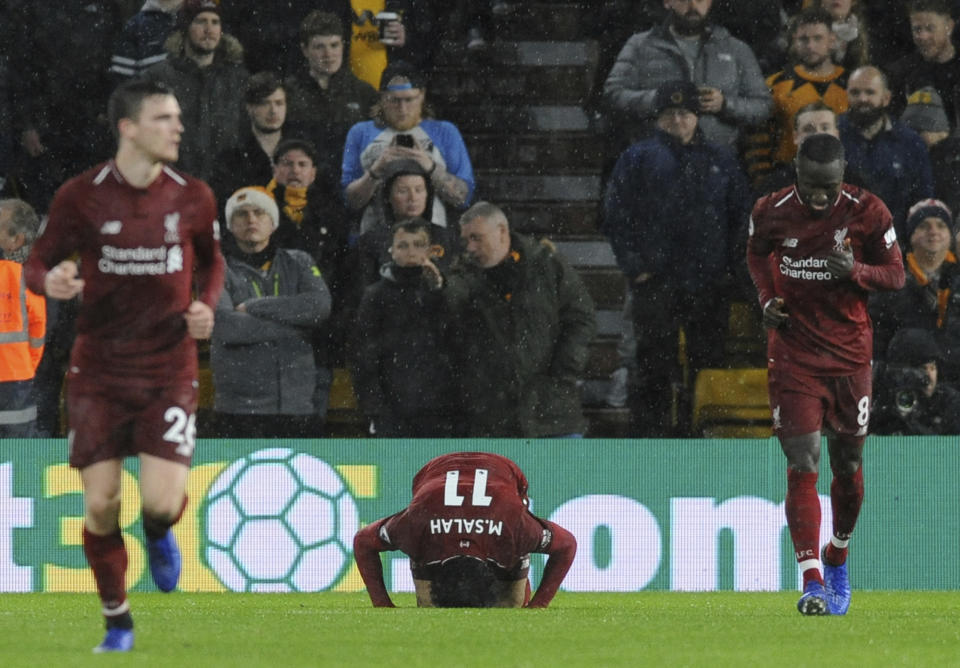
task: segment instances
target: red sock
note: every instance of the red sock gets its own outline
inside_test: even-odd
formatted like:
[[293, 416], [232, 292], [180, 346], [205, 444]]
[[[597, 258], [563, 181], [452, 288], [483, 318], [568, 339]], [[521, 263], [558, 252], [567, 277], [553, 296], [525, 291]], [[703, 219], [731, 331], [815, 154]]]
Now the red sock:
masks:
[[83, 547], [88, 562], [93, 572], [105, 615], [110, 611], [126, 612], [128, 608], [126, 604], [125, 577], [127, 565], [127, 552], [120, 531], [104, 536], [93, 534], [84, 526], [83, 533]]
[[161, 538], [166, 534], [170, 527], [176, 524], [182, 516], [188, 502], [187, 496], [185, 495], [179, 511], [174, 518], [169, 520], [161, 519], [144, 512], [142, 517], [142, 521], [144, 532], [147, 538], [151, 540], [155, 540]]
[[[796, 558], [799, 564], [812, 560], [819, 560], [819, 536], [821, 516], [821, 509], [816, 487], [818, 472], [802, 472], [788, 467], [787, 472], [788, 483], [785, 504], [785, 512], [795, 550]], [[813, 579], [822, 583], [822, 576], [818, 567], [810, 567], [803, 570], [804, 585]]]
[[[833, 517], [833, 533], [836, 538], [842, 541], [849, 540], [858, 518], [864, 495], [864, 486], [862, 468], [862, 464], [852, 476], [834, 475], [831, 485], [831, 501]], [[837, 547], [832, 542], [827, 545], [825, 558], [830, 564], [839, 566], [845, 563], [848, 551], [846, 547]]]

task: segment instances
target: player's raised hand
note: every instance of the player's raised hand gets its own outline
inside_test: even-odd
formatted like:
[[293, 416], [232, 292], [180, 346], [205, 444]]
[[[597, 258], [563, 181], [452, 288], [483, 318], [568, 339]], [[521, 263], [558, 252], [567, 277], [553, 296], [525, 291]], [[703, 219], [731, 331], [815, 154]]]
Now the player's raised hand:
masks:
[[81, 293], [84, 286], [84, 281], [78, 277], [79, 273], [77, 264], [71, 260], [64, 260], [47, 272], [44, 278], [44, 290], [47, 296], [54, 299], [67, 300]]
[[774, 329], [779, 329], [787, 324], [789, 317], [783, 298], [777, 297], [769, 300], [763, 309], [762, 318], [764, 327]]
[[207, 339], [211, 336], [214, 322], [214, 316], [213, 311], [208, 305], [201, 301], [195, 300], [189, 306], [184, 315], [188, 330], [188, 334], [193, 338], [198, 340]]
[[852, 272], [854, 264], [854, 256], [851, 247], [851, 243], [849, 238], [844, 240], [842, 251], [834, 250], [827, 256], [826, 261], [827, 268], [834, 277], [842, 279], [848, 277]]

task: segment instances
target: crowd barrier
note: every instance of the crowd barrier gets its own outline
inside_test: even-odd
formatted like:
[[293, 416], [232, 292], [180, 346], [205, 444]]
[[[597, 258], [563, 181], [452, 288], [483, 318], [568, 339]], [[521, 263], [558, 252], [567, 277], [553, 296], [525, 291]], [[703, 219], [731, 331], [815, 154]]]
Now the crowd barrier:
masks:
[[[784, 517], [785, 463], [776, 440], [457, 440], [200, 440], [188, 484], [189, 504], [176, 530], [184, 557], [180, 588], [186, 591], [361, 591], [363, 587], [351, 555], [352, 536], [359, 527], [403, 508], [410, 501], [412, 476], [428, 459], [448, 451], [475, 450], [495, 452], [514, 459], [528, 475], [533, 512], [568, 528], [578, 538], [578, 554], [562, 588], [568, 591], [634, 592], [644, 590], [708, 591], [715, 590], [763, 591], [797, 589], [799, 578]], [[960, 469], [957, 437], [869, 437], [865, 451], [866, 499], [851, 546], [850, 573], [855, 588], [878, 590], [944, 590], [960, 588], [960, 526], [956, 490]], [[94, 592], [81, 547], [82, 503], [79, 474], [66, 463], [67, 446], [64, 439], [0, 441], [0, 592]], [[133, 591], [155, 590], [146, 563], [140, 519], [135, 460], [128, 460], [123, 478], [122, 526], [129, 553], [128, 586]], [[413, 591], [408, 562], [403, 553], [385, 553], [385, 578], [391, 592]], [[829, 464], [825, 446], [818, 487], [823, 507], [823, 541], [830, 535]], [[531, 573], [535, 584], [543, 570], [543, 555], [533, 555]], [[496, 526], [458, 526], [465, 531], [497, 531]]]

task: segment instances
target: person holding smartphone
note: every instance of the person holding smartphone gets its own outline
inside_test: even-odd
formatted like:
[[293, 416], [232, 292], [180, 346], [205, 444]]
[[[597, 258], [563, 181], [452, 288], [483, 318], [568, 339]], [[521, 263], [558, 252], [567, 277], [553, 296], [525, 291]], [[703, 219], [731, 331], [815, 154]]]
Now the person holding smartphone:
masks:
[[371, 120], [355, 124], [348, 133], [343, 155], [341, 184], [347, 204], [352, 210], [363, 211], [359, 231], [361, 235], [385, 223], [382, 199], [375, 196], [383, 186], [388, 165], [401, 160], [416, 161], [427, 175], [435, 194], [433, 210], [423, 215], [436, 225], [447, 227], [447, 206], [463, 209], [469, 204], [474, 190], [474, 178], [471, 161], [459, 130], [451, 122], [434, 119], [429, 105], [425, 103], [426, 91], [425, 78], [409, 63], [397, 62], [387, 67], [381, 80], [379, 101], [374, 107]]

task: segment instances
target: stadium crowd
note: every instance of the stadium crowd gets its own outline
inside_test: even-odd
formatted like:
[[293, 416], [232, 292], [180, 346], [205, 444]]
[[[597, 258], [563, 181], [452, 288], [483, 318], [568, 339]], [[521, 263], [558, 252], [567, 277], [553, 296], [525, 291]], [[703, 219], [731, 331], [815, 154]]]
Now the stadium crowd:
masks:
[[[210, 184], [217, 202], [227, 279], [209, 349], [214, 388], [213, 420], [199, 425], [200, 434], [321, 435], [335, 370], [349, 369], [369, 434], [390, 436], [567, 436], [588, 434], [580, 404], [580, 384], [596, 328], [593, 303], [578, 273], [550, 241], [528, 238], [476, 185], [469, 146], [456, 125], [437, 116], [450, 104], [429, 87], [439, 49], [454, 41], [471, 54], [498, 48], [497, 24], [523, 16], [524, 2], [446, 3], [435, 0], [304, 0], [279, 4], [234, 0], [170, 0], [39, 3], [5, 0], [0, 49], [0, 236], [14, 238], [20, 229], [6, 224], [25, 203], [44, 218], [61, 183], [114, 155], [105, 102], [117, 84], [135, 78], [164, 83], [177, 96], [184, 126], [175, 167]], [[937, 407], [950, 406], [960, 374], [960, 295], [954, 274], [960, 187], [960, 60], [953, 33], [960, 2], [949, 0], [785, 0], [747, 4], [726, 0], [607, 0], [591, 4], [581, 31], [599, 45], [598, 83], [585, 102], [606, 155], [599, 220], [630, 286], [623, 326], [630, 343], [623, 372], [614, 375], [630, 395], [631, 436], [690, 436], [691, 382], [679, 378], [725, 362], [722, 356], [731, 301], [756, 302], [744, 261], [751, 208], [758, 198], [794, 184], [797, 147], [812, 133], [835, 134], [845, 149], [845, 181], [878, 195], [890, 211], [908, 276], [902, 290], [869, 296], [875, 328], [873, 356], [889, 368], [936, 364], [936, 379], [920, 382], [917, 407], [893, 404], [901, 419], [876, 424], [897, 433], [954, 433], [954, 423], [923, 403], [936, 389]], [[37, 435], [60, 435], [59, 404], [77, 310], [76, 301], [47, 300], [43, 359], [17, 363], [18, 374], [0, 379], [10, 403], [0, 409], [33, 422]], [[897, 350], [898, 332], [908, 326], [930, 332], [920, 356]], [[21, 242], [0, 245], [8, 261], [23, 262], [30, 246]], [[36, 408], [23, 399], [23, 382], [31, 386]], [[884, 372], [882, 382], [914, 376]], [[490, 59], [476, 58], [470, 67], [490, 67]], [[671, 355], [681, 337], [684, 356]]]

